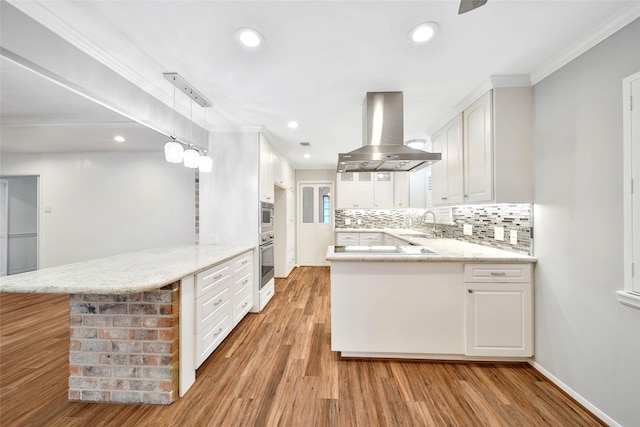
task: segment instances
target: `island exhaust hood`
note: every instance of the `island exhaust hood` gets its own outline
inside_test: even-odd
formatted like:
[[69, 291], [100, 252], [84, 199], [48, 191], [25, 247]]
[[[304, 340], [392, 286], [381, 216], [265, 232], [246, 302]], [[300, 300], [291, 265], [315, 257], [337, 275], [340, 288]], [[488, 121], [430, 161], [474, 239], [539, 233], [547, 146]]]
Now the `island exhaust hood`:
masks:
[[396, 172], [417, 171], [441, 159], [441, 153], [430, 153], [405, 146], [403, 142], [403, 92], [367, 92], [363, 105], [363, 147], [350, 152], [338, 154], [337, 172], [370, 172], [375, 171]]

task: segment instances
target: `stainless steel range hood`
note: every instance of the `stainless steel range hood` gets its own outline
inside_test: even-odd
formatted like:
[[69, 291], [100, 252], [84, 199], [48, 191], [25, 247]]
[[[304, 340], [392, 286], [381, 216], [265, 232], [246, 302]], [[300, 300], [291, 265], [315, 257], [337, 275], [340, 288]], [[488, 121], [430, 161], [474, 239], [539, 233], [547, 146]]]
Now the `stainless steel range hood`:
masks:
[[337, 172], [359, 172], [382, 171], [398, 172], [407, 171], [416, 171], [441, 159], [441, 153], [430, 153], [405, 146], [403, 142], [403, 92], [368, 92], [363, 103], [363, 147], [350, 152], [338, 154]]

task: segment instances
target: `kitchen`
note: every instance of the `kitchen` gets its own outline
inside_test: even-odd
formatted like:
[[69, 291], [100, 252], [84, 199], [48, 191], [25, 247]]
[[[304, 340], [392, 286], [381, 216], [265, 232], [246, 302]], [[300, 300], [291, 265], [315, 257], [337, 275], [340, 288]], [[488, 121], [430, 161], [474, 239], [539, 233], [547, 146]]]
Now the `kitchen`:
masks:
[[[535, 255], [538, 260], [535, 271], [536, 345], [534, 363], [584, 399], [581, 403], [591, 403], [590, 409], [611, 424], [632, 425], [638, 418], [635, 402], [638, 395], [638, 311], [616, 301], [615, 292], [622, 289], [622, 177], [621, 84], [622, 79], [638, 71], [638, 53], [625, 51], [638, 39], [638, 22], [629, 20], [608, 29], [613, 36], [597, 46], [587, 48], [534, 79], [534, 145], [532, 157], [534, 178]], [[237, 197], [236, 204], [245, 203], [243, 193], [250, 192], [258, 200], [258, 153], [257, 149], [241, 156], [243, 167], [234, 167], [231, 161], [216, 165], [209, 180], [200, 175], [200, 243], [239, 244], [257, 246], [258, 234], [244, 226], [248, 223], [258, 224], [257, 209], [237, 209], [251, 217], [243, 217], [205, 202], [207, 195], [225, 194], [225, 198]], [[183, 190], [194, 176], [184, 169], [166, 169], [164, 173], [174, 175], [181, 184], [167, 177], [165, 188], [185, 200], [158, 210], [173, 217], [156, 220], [163, 235], [150, 230], [145, 241], [132, 236], [137, 244], [161, 246], [186, 243], [193, 229], [188, 227], [177, 236], [171, 236], [172, 224], [191, 224], [183, 219], [195, 217], [195, 207]], [[296, 162], [296, 181], [318, 182], [335, 181], [336, 154], [357, 148], [360, 137], [360, 103], [365, 92], [376, 88], [361, 87], [348, 118], [354, 123], [352, 146], [330, 151], [331, 164], [318, 171]], [[232, 146], [248, 150], [255, 145], [259, 130], [255, 128], [239, 132], [215, 132], [211, 140], [229, 143], [211, 144], [211, 158], [218, 159]], [[127, 90], [133, 94], [135, 111], [145, 111], [146, 92], [135, 90], [128, 81]], [[42, 267], [71, 261], [63, 259], [64, 254], [54, 249], [47, 252], [52, 264], [40, 263]], [[36, 62], [39, 54], [25, 39], [22, 54]], [[93, 253], [93, 244], [74, 248], [89, 258], [110, 255]], [[189, 103], [183, 107], [183, 128], [178, 134], [189, 134]], [[104, 166], [117, 170], [128, 163], [117, 157]], [[143, 222], [121, 231], [121, 238], [149, 224]], [[85, 76], [66, 74], [68, 80], [92, 84]], [[458, 90], [458, 101], [475, 88], [475, 84]], [[171, 110], [171, 94], [167, 88], [164, 98], [168, 115]], [[322, 151], [322, 142], [309, 138], [312, 149]], [[3, 33], [3, 47], [20, 42], [5, 38]], [[404, 107], [408, 114], [416, 114], [408, 102]], [[443, 117], [443, 110], [424, 128]], [[58, 203], [51, 203], [51, 215], [55, 215]], [[101, 211], [97, 205], [92, 214], [98, 219]], [[255, 172], [255, 179], [239, 179]], [[572, 97], [561, 97], [563, 87]], [[142, 249], [132, 243], [128, 251]], [[269, 141], [275, 145], [278, 137], [272, 135]], [[137, 163], [131, 157], [132, 174]], [[78, 234], [91, 227], [78, 227]], [[296, 143], [299, 155], [305, 150]], [[207, 96], [217, 101], [214, 91]], [[603, 249], [595, 251], [594, 241]], [[498, 7], [489, 2], [484, 8]], [[70, 72], [61, 67], [57, 73]], [[167, 203], [166, 198], [153, 203]], [[585, 92], [584, 87], [598, 89]], [[99, 75], [109, 75], [103, 69]], [[200, 90], [210, 90], [198, 84]], [[197, 136], [200, 127], [192, 131]], [[197, 106], [193, 111], [202, 114]]]

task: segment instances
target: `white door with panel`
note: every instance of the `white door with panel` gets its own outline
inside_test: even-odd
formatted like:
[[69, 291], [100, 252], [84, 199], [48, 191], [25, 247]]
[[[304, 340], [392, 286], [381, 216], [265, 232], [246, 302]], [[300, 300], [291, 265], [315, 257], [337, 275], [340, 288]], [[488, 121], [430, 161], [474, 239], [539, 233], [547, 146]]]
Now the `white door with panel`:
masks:
[[0, 180], [0, 276], [7, 276], [8, 254], [7, 250], [8, 230], [8, 180]]
[[299, 202], [299, 235], [298, 244], [299, 252], [298, 261], [299, 265], [312, 266], [330, 265], [325, 259], [328, 246], [333, 245], [333, 183], [329, 182], [322, 183], [300, 183], [298, 192]]

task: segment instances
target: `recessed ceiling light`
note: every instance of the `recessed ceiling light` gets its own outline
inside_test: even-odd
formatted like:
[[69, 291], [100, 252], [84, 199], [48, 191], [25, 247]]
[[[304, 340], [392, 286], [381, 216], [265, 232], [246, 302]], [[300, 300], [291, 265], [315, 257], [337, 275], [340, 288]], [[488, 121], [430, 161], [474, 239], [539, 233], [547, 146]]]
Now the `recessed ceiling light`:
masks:
[[126, 139], [122, 136], [118, 135], [113, 137], [113, 140], [120, 143], [125, 142]]
[[409, 32], [409, 36], [412, 41], [416, 44], [424, 44], [428, 42], [434, 38], [438, 32], [439, 27], [436, 23], [432, 22], [425, 22], [427, 23], [422, 23], [416, 26]]
[[254, 29], [250, 28], [241, 28], [236, 31], [235, 35], [236, 39], [243, 47], [250, 48], [257, 48], [264, 43], [264, 38], [261, 33]]
[[305, 155], [304, 153], [304, 158], [308, 159], [309, 158], [312, 156], [308, 153], [306, 153]]
[[296, 121], [291, 121], [287, 124], [289, 128], [294, 129], [298, 128], [299, 125], [298, 124]]

